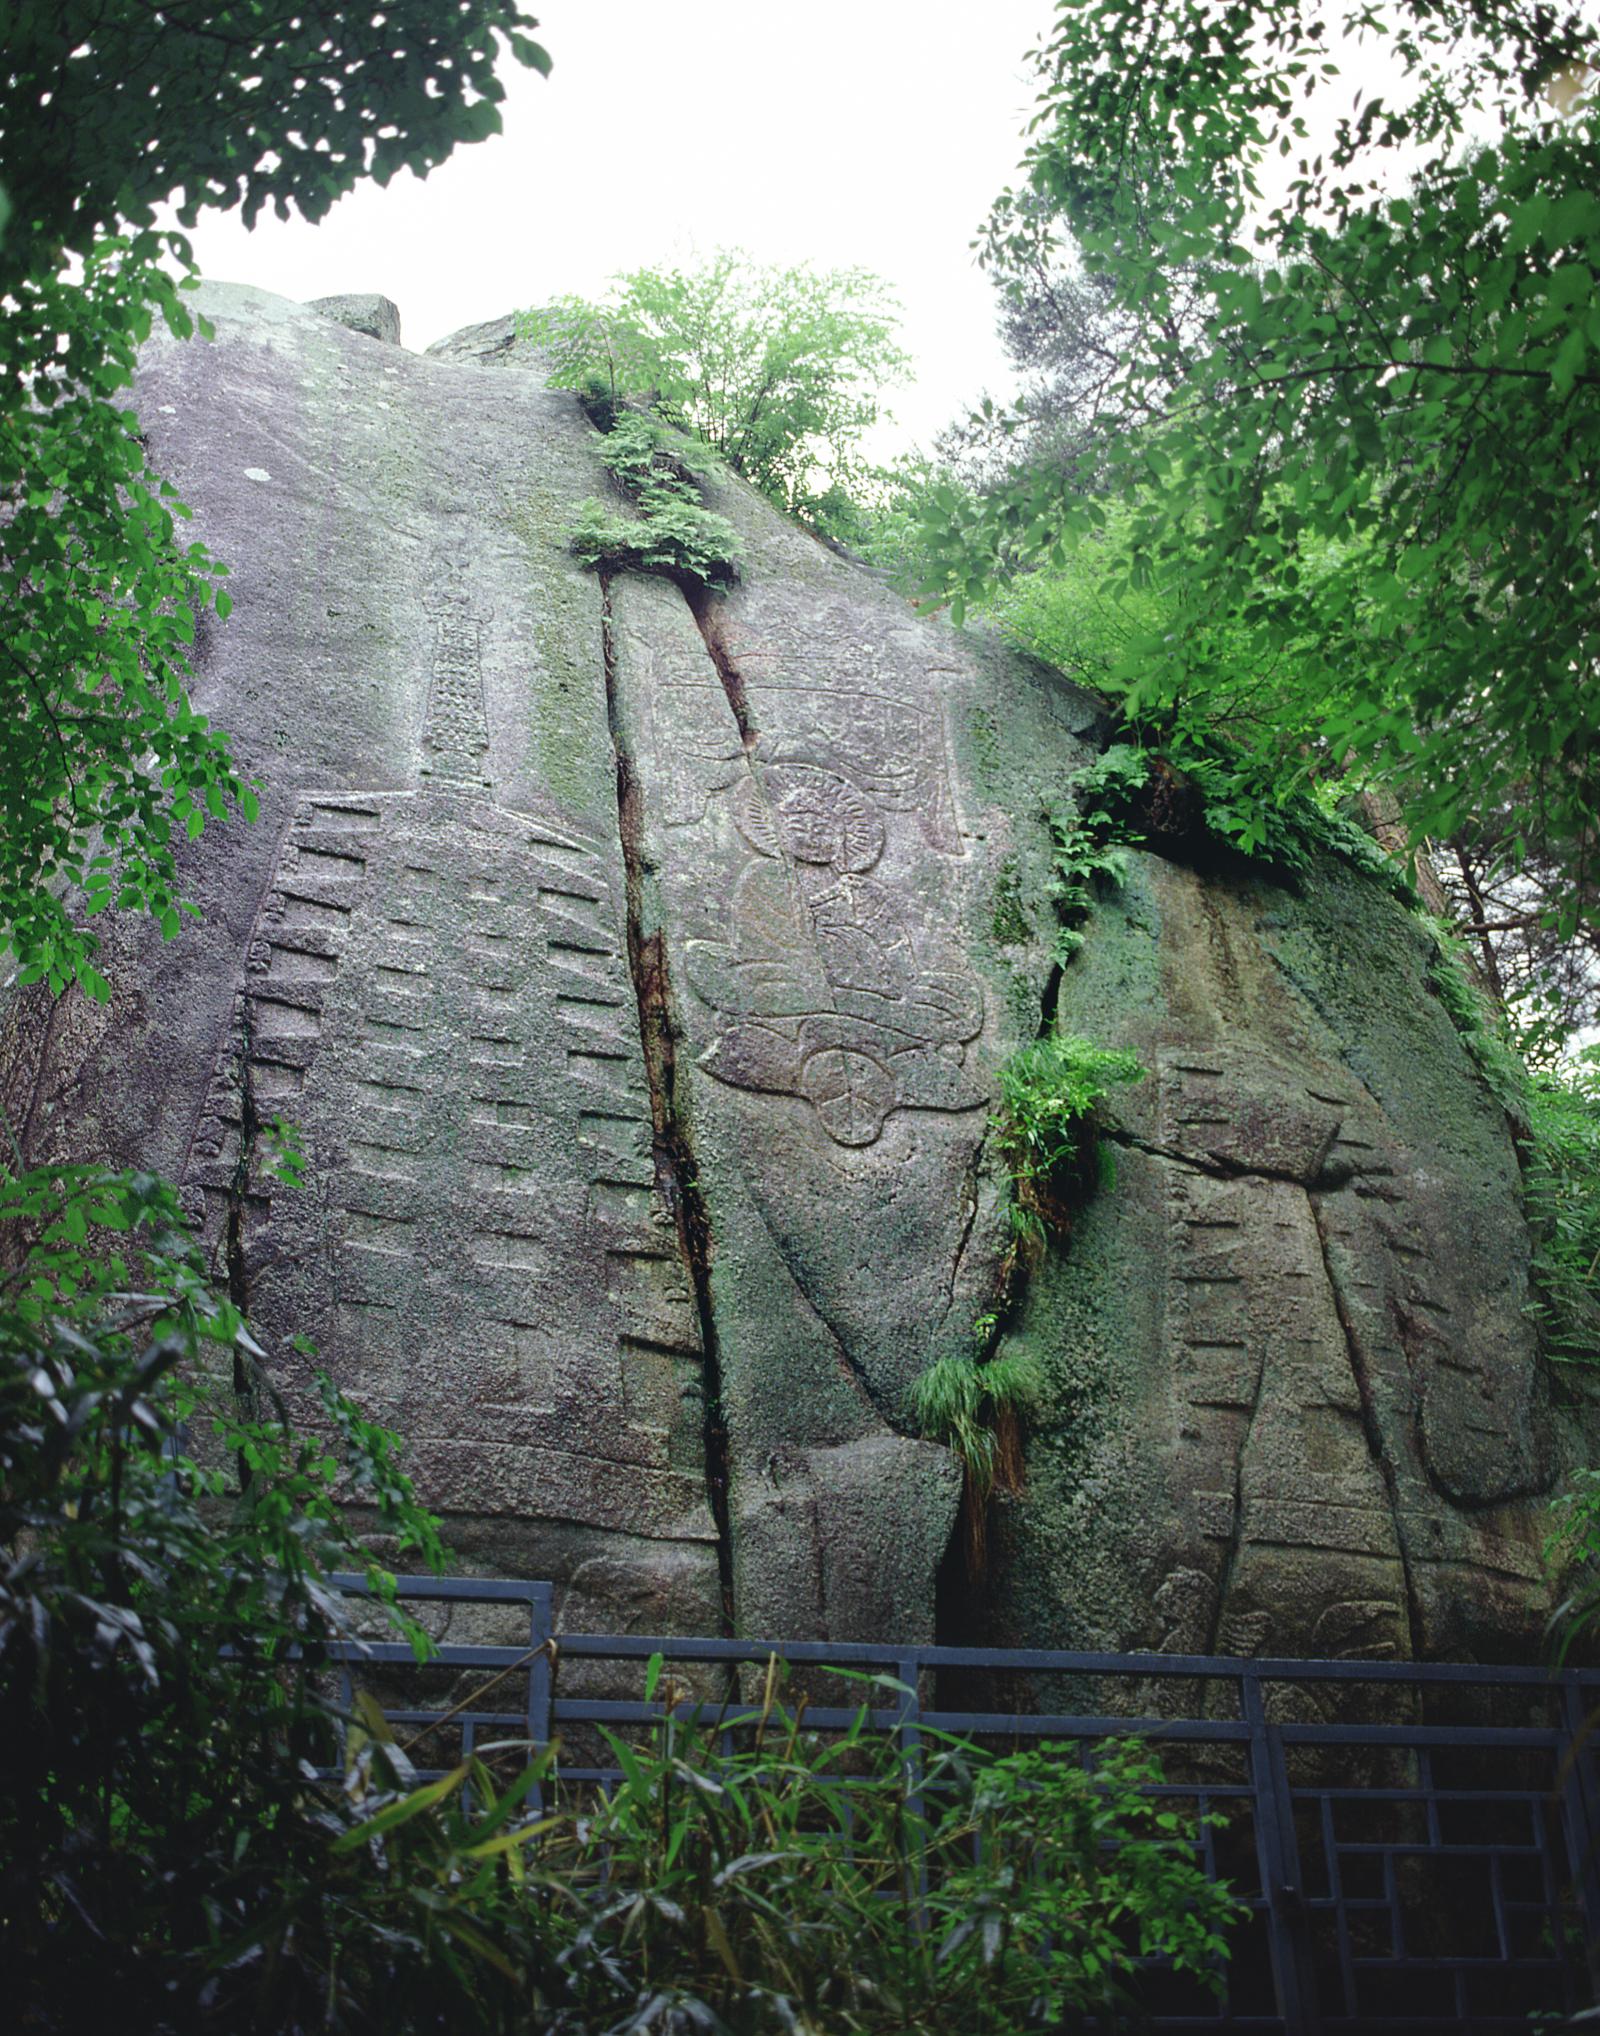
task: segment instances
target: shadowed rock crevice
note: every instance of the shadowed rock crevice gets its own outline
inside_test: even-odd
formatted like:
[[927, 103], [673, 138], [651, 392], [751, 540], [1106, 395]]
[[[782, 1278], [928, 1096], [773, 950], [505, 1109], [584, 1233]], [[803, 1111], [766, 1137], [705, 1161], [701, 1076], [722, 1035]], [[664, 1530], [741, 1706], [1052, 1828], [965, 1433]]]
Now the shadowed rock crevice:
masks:
[[[1411, 1656], [1420, 1659], [1425, 1657], [1425, 1627], [1400, 1499], [1398, 1473], [1390, 1451], [1385, 1447], [1372, 1380], [1340, 1280], [1336, 1276], [1321, 1197], [1309, 1193], [1308, 1200], [1334, 1309], [1344, 1336], [1350, 1370], [1357, 1389], [1367, 1447], [1380, 1476], [1389, 1504], [1404, 1583]], [[1419, 1442], [1418, 1455], [1424, 1454]]]
[[717, 595], [709, 587], [685, 581], [681, 586], [686, 603], [704, 642], [708, 654], [721, 682], [747, 755], [753, 751], [759, 739], [759, 732], [755, 726], [744, 679], [730, 652], [722, 627]]
[[729, 1498], [729, 1438], [723, 1410], [717, 1328], [711, 1288], [711, 1232], [691, 1145], [676, 1106], [676, 1047], [665, 944], [659, 927], [645, 931], [644, 801], [620, 708], [610, 575], [600, 576], [601, 638], [608, 726], [614, 752], [618, 831], [625, 876], [625, 917], [627, 956], [635, 997], [652, 1121], [652, 1148], [657, 1191], [674, 1222], [692, 1285], [703, 1353], [703, 1435], [707, 1500], [715, 1527], [724, 1624], [728, 1632], [736, 1631]]
[[[247, 1319], [251, 1308], [251, 1283], [245, 1228], [250, 1176], [262, 1128], [253, 1080], [254, 1043], [251, 1035], [250, 998], [242, 998], [242, 1039], [238, 1067], [239, 1152], [231, 1181], [227, 1189], [220, 1243], [228, 1297]], [[235, 1385], [240, 1385], [240, 1359], [235, 1355]]]
[[980, 1203], [980, 1182], [984, 1157], [988, 1146], [987, 1129], [975, 1147], [968, 1168], [961, 1185], [962, 1227], [952, 1256], [949, 1273], [944, 1283], [944, 1318], [946, 1322], [955, 1303], [956, 1289], [975, 1227]]

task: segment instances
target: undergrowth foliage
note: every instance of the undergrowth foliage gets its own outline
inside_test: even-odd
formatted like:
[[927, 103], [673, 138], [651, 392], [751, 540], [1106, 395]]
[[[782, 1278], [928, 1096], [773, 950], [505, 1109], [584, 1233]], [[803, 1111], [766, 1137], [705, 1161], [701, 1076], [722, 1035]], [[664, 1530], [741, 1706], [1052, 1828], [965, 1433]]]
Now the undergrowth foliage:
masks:
[[[652, 1659], [645, 1687], [661, 1716], [649, 1732], [600, 1731], [618, 1779], [604, 1792], [561, 1789], [558, 1763], [505, 1742], [420, 1785], [376, 1708], [364, 1703], [355, 1756], [362, 1817], [334, 1841], [334, 1854], [366, 1865], [374, 1916], [407, 1928], [408, 1895], [449, 1921], [435, 1942], [459, 1983], [461, 2019], [438, 2026], [543, 2036], [833, 2036], [1009, 2036], [1059, 2030], [1080, 2013], [1133, 2010], [1139, 1957], [1158, 1957], [1214, 1986], [1244, 1905], [1204, 1874], [1195, 1853], [1202, 1823], [1153, 1793], [1165, 1779], [1157, 1757], [1135, 1741], [1107, 1742], [1083, 1759], [1077, 1746], [1048, 1744], [997, 1757], [961, 1740], [926, 1732], [915, 1768], [863, 1702], [842, 1731], [810, 1729], [804, 1700], [784, 1703], [775, 1661], [759, 1707], [691, 1704]], [[560, 1809], [535, 1818], [525, 1808], [534, 1784], [554, 1789]], [[879, 1704], [902, 1687], [874, 1676]], [[423, 2026], [401, 2009], [400, 2029]]]
[[[854, 2036], [992, 2036], [1059, 2029], [1078, 2013], [1124, 2009], [1135, 2000], [1133, 1958], [1150, 1954], [1210, 1980], [1243, 1907], [1198, 1867], [1195, 1823], [1147, 1792], [1163, 1778], [1154, 1754], [1132, 1741], [1102, 1745], [1086, 1766], [1073, 1746], [1048, 1745], [997, 1756], [932, 1732], [914, 1769], [894, 1736], [872, 1729], [865, 1704], [842, 1733], [807, 1730], [803, 1703], [783, 1705], [772, 1673], [753, 1730], [725, 1734], [722, 1710], [667, 1715], [643, 1747], [606, 1734], [620, 1784], [551, 1838], [539, 1862], [567, 1890], [591, 1890], [559, 1956], [573, 1987], [573, 2007], [550, 2018], [551, 2031], [854, 2032]], [[879, 1703], [901, 1687], [877, 1677]]]
[[1559, 1361], [1600, 1365], [1600, 1050], [1591, 1047], [1566, 1060], [1531, 1069], [1523, 1059], [1501, 1013], [1493, 1009], [1470, 975], [1466, 950], [1441, 921], [1424, 920], [1435, 942], [1429, 980], [1466, 1045], [1485, 1083], [1506, 1112], [1518, 1144], [1525, 1210], [1533, 1240], [1534, 1297], [1530, 1307], [1549, 1355]]
[[[417, 1505], [395, 1438], [322, 1379], [315, 1431], [295, 1427], [239, 1312], [213, 1294], [172, 1192], [150, 1176], [64, 1168], [0, 1179], [0, 1544], [0, 1965], [22, 2027], [69, 2036], [115, 2012], [146, 2036], [318, 2031], [341, 2036], [598, 2036], [823, 2031], [885, 2036], [1058, 2030], [1065, 2015], [1124, 2004], [1145, 1953], [1213, 1979], [1241, 1906], [1200, 1869], [1196, 1824], [1158, 1795], [1160, 1765], [1136, 1743], [994, 1755], [926, 1733], [918, 1767], [863, 1707], [843, 1733], [809, 1730], [803, 1700], [781, 1704], [776, 1663], [756, 1711], [683, 1713], [680, 1690], [649, 1680], [663, 1712], [653, 1733], [607, 1736], [621, 1779], [606, 1796], [562, 1791], [555, 1749], [492, 1741], [437, 1779], [422, 1775], [368, 1694], [336, 1708], [329, 1650], [387, 1625], [430, 1654], [356, 1530], [359, 1516], [427, 1566], [443, 1565], [436, 1521]], [[349, 1568], [366, 1577], [364, 1606], [332, 1583]], [[529, 1813], [537, 1789], [556, 1790], [554, 1813]]]
[[1538, 1308], [1549, 1351], [1560, 1359], [1600, 1363], [1600, 1057], [1591, 1047], [1559, 1075], [1548, 1072], [1530, 1074], [1526, 1089], [1529, 1135], [1523, 1157], [1524, 1190], [1535, 1237], [1535, 1269], [1539, 1287]]
[[[212, 1293], [171, 1191], [150, 1176], [73, 1168], [0, 1180], [0, 1235], [15, 1269], [0, 1279], [0, 1729], [0, 1961], [30, 2029], [91, 2027], [109, 2000], [140, 2030], [322, 2026], [322, 1998], [339, 1999], [327, 1958], [338, 1918], [312, 1910], [340, 1803], [307, 1787], [305, 1763], [337, 1756], [335, 1724], [316, 1682], [330, 1640], [350, 1634], [350, 1607], [328, 1580], [335, 1567], [363, 1572], [380, 1606], [392, 1600], [392, 1580], [360, 1545], [342, 1500], [364, 1502], [395, 1541], [434, 1565], [443, 1560], [434, 1522], [417, 1507], [393, 1438], [322, 1380], [323, 1435], [298, 1431], [275, 1403], [257, 1345], [235, 1309]], [[237, 1363], [268, 1415], [247, 1417], [232, 1390]], [[389, 1614], [425, 1653], [428, 1643], [390, 1604]]]

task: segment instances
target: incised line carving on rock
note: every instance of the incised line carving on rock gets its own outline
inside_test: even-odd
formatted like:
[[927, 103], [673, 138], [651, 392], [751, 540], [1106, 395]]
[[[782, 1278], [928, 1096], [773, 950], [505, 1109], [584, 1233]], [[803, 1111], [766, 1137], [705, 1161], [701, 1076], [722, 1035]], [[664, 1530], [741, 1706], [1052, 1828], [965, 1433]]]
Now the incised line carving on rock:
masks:
[[[1164, 1651], [1275, 1652], [1382, 1658], [1425, 1652], [1429, 1565], [1463, 1563], [1523, 1587], [1540, 1579], [1530, 1555], [1478, 1520], [1440, 1546], [1441, 1490], [1480, 1509], [1536, 1489], [1541, 1469], [1517, 1436], [1528, 1434], [1521, 1367], [1491, 1364], [1491, 1354], [1431, 1291], [1437, 1241], [1381, 1109], [1348, 1075], [1337, 1088], [1253, 1051], [1167, 1049], [1160, 1051], [1157, 1153], [1166, 1161], [1168, 1231], [1165, 1317], [1179, 1514], [1168, 1532], [1180, 1558], [1155, 1593]], [[1428, 1348], [1405, 1335], [1406, 1322], [1428, 1322]]]
[[815, 675], [796, 681], [784, 665], [751, 678], [764, 653], [746, 651], [738, 661], [760, 716], [750, 738], [730, 722], [702, 675], [665, 674], [655, 705], [658, 744], [701, 767], [680, 780], [668, 824], [697, 823], [718, 807], [742, 859], [733, 872], [717, 936], [686, 941], [688, 982], [720, 1021], [699, 1065], [737, 1089], [805, 1098], [831, 1140], [848, 1148], [872, 1144], [894, 1110], [974, 1110], [988, 1099], [964, 1064], [965, 1047], [982, 1032], [985, 1005], [979, 980], [908, 884], [875, 876], [900, 817], [911, 822], [919, 854], [962, 855], [940, 717], [914, 703], [870, 689], [846, 653], [836, 688]]
[[[485, 622], [459, 569], [427, 589], [434, 654], [416, 752], [424, 789], [305, 793], [297, 802], [252, 938], [233, 1017], [191, 1145], [186, 1181], [217, 1231], [221, 1207], [242, 1197], [253, 1306], [262, 1320], [307, 1329], [336, 1361], [343, 1382], [371, 1393], [409, 1429], [429, 1503], [467, 1511], [534, 1512], [657, 1536], [709, 1538], [702, 1478], [679, 1446], [681, 1429], [697, 1423], [701, 1338], [675, 1232], [656, 1195], [650, 1107], [617, 911], [602, 857], [580, 837], [494, 803], [482, 657]], [[306, 1131], [314, 1163], [306, 1190], [285, 1195], [244, 1148], [246, 1126], [284, 1112]], [[604, 1363], [562, 1323], [587, 1278], [598, 1279], [614, 1354]]]

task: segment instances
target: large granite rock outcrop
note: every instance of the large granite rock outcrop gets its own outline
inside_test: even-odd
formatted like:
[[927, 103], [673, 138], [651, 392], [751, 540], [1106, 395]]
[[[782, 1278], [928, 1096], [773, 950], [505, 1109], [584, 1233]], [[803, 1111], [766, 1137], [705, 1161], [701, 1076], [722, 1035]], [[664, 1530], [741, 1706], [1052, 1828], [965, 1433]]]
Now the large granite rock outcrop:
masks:
[[[179, 1180], [236, 1292], [269, 1335], [308, 1334], [338, 1378], [405, 1430], [419, 1479], [467, 1564], [559, 1578], [570, 1624], [924, 1638], [1019, 1642], [1345, 1653], [1526, 1652], [1544, 1616], [1539, 1507], [1565, 1445], [1525, 1317], [1529, 1254], [1508, 1130], [1429, 988], [1423, 936], [1379, 887], [1332, 863], [1299, 886], [1141, 853], [1064, 972], [1054, 968], [1047, 811], [1097, 750], [1101, 708], [1056, 673], [929, 620], [731, 482], [712, 491], [748, 546], [741, 585], [694, 603], [666, 581], [585, 574], [566, 548], [578, 504], [609, 487], [575, 400], [547, 390], [508, 322], [471, 329], [420, 357], [391, 344], [384, 300], [330, 300], [325, 316], [245, 288], [209, 287], [214, 344], [152, 343], [136, 399], [156, 456], [233, 572], [234, 616], [199, 643], [200, 695], [264, 785], [259, 825], [208, 831], [188, 857], [204, 919], [177, 944], [114, 928], [109, 1008], [23, 999], [9, 1016], [5, 1094], [30, 1151], [138, 1160]], [[1118, 1179], [1032, 1279], [1012, 1333], [1046, 1369], [1024, 1496], [1006, 1504], [981, 1592], [946, 1558], [961, 1482], [952, 1457], [914, 1432], [907, 1389], [930, 1360], [965, 1349], [997, 1286], [1004, 1191], [988, 1126], [998, 1062], [1049, 1024], [1136, 1049], [1151, 1075], [1121, 1103]], [[282, 1115], [308, 1146], [307, 1184], [288, 1190], [265, 1167], [259, 1127]]]

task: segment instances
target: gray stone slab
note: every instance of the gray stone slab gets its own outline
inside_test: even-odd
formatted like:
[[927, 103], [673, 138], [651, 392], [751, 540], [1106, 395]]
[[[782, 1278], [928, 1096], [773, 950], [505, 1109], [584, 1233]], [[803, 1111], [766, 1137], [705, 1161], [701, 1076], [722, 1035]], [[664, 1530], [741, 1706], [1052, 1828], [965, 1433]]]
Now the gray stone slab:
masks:
[[[1099, 702], [981, 633], [932, 622], [729, 480], [711, 490], [747, 546], [742, 584], [716, 601], [637, 577], [602, 586], [567, 550], [578, 503], [608, 488], [591, 427], [505, 318], [407, 355], [364, 299], [309, 309], [244, 288], [207, 287], [214, 344], [151, 341], [136, 398], [155, 456], [233, 571], [234, 617], [200, 633], [197, 695], [263, 785], [259, 825], [208, 830], [184, 855], [203, 919], [172, 945], [132, 921], [108, 928], [112, 1004], [13, 999], [0, 1090], [30, 1154], [135, 1160], [174, 1177], [272, 1347], [290, 1399], [309, 1405], [309, 1362], [280, 1349], [291, 1331], [408, 1438], [419, 1483], [472, 1568], [554, 1576], [568, 1629], [690, 1630], [731, 1618], [742, 1632], [1367, 1655], [1528, 1653], [1550, 1602], [1538, 1555], [1544, 1493], [1584, 1449], [1580, 1413], [1553, 1400], [1526, 1315], [1530, 1256], [1510, 1136], [1427, 983], [1422, 935], [1375, 886], [1331, 864], [1299, 886], [1137, 854], [1058, 980], [1047, 819], [1106, 734]], [[1029, 1277], [1004, 1347], [1031, 1351], [1046, 1376], [1021, 1494], [995, 1502], [989, 1572], [972, 1580], [951, 1548], [960, 1470], [914, 1430], [909, 1388], [929, 1361], [971, 1350], [1007, 1250], [1004, 1171], [990, 1127], [1000, 1062], [1050, 1024], [1137, 1052], [1149, 1076], [1117, 1099], [1117, 1176]], [[306, 1141], [307, 1185], [289, 1190], [265, 1166], [259, 1127], [281, 1115]]]
[[392, 300], [378, 294], [338, 294], [309, 300], [308, 307], [356, 332], [394, 346], [401, 345], [400, 313]]

